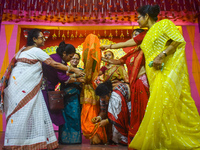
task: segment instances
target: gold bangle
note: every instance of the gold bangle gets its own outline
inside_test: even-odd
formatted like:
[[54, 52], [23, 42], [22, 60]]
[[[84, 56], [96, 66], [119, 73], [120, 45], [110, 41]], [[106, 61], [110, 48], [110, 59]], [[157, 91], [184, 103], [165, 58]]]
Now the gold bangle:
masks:
[[106, 120], [109, 124], [109, 119], [107, 119]]

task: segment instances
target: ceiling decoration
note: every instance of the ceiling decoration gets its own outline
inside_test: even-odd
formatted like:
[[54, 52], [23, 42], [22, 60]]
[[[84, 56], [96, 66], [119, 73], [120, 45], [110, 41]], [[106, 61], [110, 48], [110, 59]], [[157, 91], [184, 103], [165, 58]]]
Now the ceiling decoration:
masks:
[[152, 5], [157, 4], [161, 7], [161, 11], [159, 15], [159, 19], [163, 19], [166, 18], [174, 20], [174, 21], [179, 20], [192, 22], [196, 22], [198, 17], [200, 16], [200, 0], [0, 0], [0, 8], [1, 6], [0, 16], [3, 21], [12, 21], [16, 22], [25, 21], [39, 21], [62, 22], [63, 24], [73, 22], [89, 23], [91, 22], [95, 23], [114, 22], [132, 22], [137, 20], [137, 15], [136, 11], [138, 7], [148, 4]]

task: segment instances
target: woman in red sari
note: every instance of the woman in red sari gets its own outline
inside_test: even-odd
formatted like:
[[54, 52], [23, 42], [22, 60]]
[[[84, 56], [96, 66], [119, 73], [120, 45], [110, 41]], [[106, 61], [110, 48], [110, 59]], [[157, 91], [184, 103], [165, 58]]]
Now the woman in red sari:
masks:
[[[135, 48], [130, 51], [124, 56], [118, 60], [102, 58], [102, 60], [111, 64], [119, 65], [126, 64], [128, 69], [129, 81], [130, 88], [131, 92], [131, 114], [129, 130], [128, 135], [128, 143], [130, 143], [137, 131], [143, 118], [148, 100], [149, 96], [149, 88], [145, 70], [145, 59], [143, 53], [140, 48], [141, 47], [133, 47]], [[138, 35], [139, 37], [141, 32], [142, 34], [141, 39], [145, 33], [146, 32], [142, 29], [135, 29], [133, 33], [133, 38], [137, 36]]]

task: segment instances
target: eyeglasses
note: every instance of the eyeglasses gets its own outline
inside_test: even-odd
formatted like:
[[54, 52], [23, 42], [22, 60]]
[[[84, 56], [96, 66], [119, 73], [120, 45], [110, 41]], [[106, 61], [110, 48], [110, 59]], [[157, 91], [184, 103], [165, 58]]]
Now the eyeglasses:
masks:
[[138, 16], [138, 18], [137, 16], [138, 20], [143, 16]]
[[45, 40], [45, 37], [43, 36], [41, 37], [37, 37], [43, 40]]

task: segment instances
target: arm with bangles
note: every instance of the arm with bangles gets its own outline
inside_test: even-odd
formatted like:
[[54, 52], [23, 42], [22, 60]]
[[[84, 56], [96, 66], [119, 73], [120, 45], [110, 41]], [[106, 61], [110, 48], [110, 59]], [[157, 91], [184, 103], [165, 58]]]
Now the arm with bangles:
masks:
[[128, 40], [124, 42], [116, 43], [117, 44], [104, 45], [100, 47], [102, 51], [103, 50], [112, 49], [116, 49], [130, 47], [140, 45], [143, 39], [146, 34], [146, 32], [141, 32], [140, 34], [135, 37]]
[[176, 49], [179, 45], [180, 44], [182, 44], [180, 42], [172, 41], [170, 45], [156, 57], [155, 58], [153, 62], [153, 67], [158, 70], [161, 68], [161, 65], [164, 61], [165, 57], [167, 57], [167, 56], [175, 53]]
[[76, 82], [85, 83], [85, 78], [83, 77], [73, 78], [75, 77], [70, 77], [70, 81], [69, 79], [68, 83], [72, 83]]
[[119, 59], [120, 60], [112, 59], [108, 59], [104, 57], [102, 57], [102, 61], [107, 62], [110, 64], [119, 65], [125, 64]]
[[84, 76], [85, 74], [83, 71], [77, 68], [72, 67], [64, 65], [64, 64], [57, 62], [52, 59], [52, 61], [49, 65], [54, 68], [60, 70], [66, 71], [69, 72], [70, 71], [75, 73], [79, 76]]
[[99, 114], [99, 116], [93, 118], [92, 121], [93, 123], [97, 123], [100, 122], [99, 126], [107, 126], [105, 125], [109, 124], [109, 120], [108, 120], [106, 112], [102, 112], [102, 110]]
[[117, 44], [104, 45], [100, 47], [102, 49], [100, 50], [114, 49], [124, 48], [129, 47], [135, 46], [138, 44], [133, 40], [135, 39], [130, 39], [125, 42], [115, 43]]

